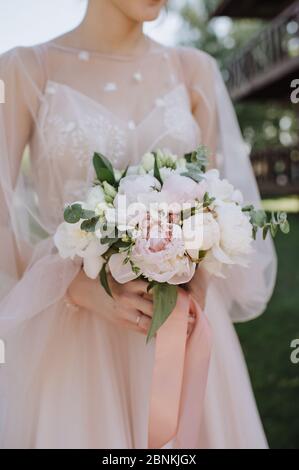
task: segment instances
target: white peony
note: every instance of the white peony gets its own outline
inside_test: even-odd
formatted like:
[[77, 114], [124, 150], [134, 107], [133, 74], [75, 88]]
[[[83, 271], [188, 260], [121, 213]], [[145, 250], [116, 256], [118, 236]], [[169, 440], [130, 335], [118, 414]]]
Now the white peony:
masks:
[[156, 191], [161, 189], [161, 186], [158, 180], [154, 177], [150, 175], [146, 174], [147, 175], [130, 175], [123, 178], [120, 182], [119, 187], [118, 194], [122, 195], [126, 195], [128, 204], [134, 202], [138, 202], [138, 198], [139, 194], [151, 192]]
[[220, 231], [219, 226], [212, 214], [209, 212], [199, 212], [194, 215], [186, 219], [183, 224], [183, 236], [186, 250], [192, 259], [196, 260], [198, 257], [199, 251], [206, 251], [211, 249], [215, 245], [219, 244], [220, 238]]
[[97, 278], [102, 267], [104, 262], [104, 260], [101, 255], [105, 253], [108, 249], [108, 245], [104, 245], [94, 238], [89, 244], [84, 252], [83, 261], [83, 268], [87, 276], [92, 279], [96, 279]]
[[165, 195], [164, 200], [170, 203], [177, 203], [181, 204], [188, 203], [192, 203], [196, 200], [202, 200], [205, 190], [203, 187], [202, 183], [197, 183], [188, 177], [173, 173], [166, 179], [163, 185], [161, 193], [162, 196]]
[[96, 239], [93, 233], [83, 231], [80, 227], [83, 220], [82, 220], [75, 224], [70, 224], [66, 222], [60, 224], [54, 236], [54, 243], [57, 248], [60, 255], [64, 260], [68, 258], [73, 259], [77, 256], [81, 257], [83, 260], [83, 268], [89, 278], [96, 278], [102, 266], [103, 262], [101, 255], [107, 251], [108, 245], [101, 244], [99, 240]]
[[219, 247], [214, 247], [213, 252], [214, 256], [220, 261], [226, 264], [237, 264], [247, 266], [248, 262], [248, 257], [252, 251], [252, 226], [246, 214], [243, 213], [241, 207], [233, 203], [226, 203], [216, 208], [217, 219], [220, 229], [220, 242]]
[[224, 179], [220, 179], [219, 175], [219, 171], [215, 169], [206, 172], [203, 177], [206, 183], [207, 191], [211, 197], [213, 197], [216, 199], [214, 203], [216, 206], [224, 202], [234, 202], [242, 204], [243, 200], [242, 194], [239, 190], [235, 190], [232, 184], [228, 180]]

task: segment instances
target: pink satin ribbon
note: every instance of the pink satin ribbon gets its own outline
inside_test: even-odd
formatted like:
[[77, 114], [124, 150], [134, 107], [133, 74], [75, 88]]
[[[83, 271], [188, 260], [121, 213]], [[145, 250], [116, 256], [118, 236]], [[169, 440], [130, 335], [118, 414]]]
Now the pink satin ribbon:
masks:
[[[149, 449], [161, 448], [174, 438], [173, 447], [178, 448], [194, 448], [198, 447], [199, 434], [208, 372], [212, 341], [210, 327], [206, 318], [200, 308], [187, 292], [179, 289], [178, 299], [175, 308], [167, 320], [157, 332], [155, 351], [155, 361], [153, 373], [149, 415], [149, 426], [148, 445]], [[188, 317], [190, 313], [196, 316], [196, 322], [190, 337], [187, 337]]]

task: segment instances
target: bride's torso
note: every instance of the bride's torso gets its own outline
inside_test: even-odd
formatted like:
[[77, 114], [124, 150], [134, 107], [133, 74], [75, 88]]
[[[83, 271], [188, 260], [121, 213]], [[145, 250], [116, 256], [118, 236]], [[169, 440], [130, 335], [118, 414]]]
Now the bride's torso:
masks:
[[93, 176], [92, 157], [95, 151], [100, 152], [107, 156], [115, 167], [123, 169], [129, 164], [136, 164], [143, 154], [156, 148], [168, 148], [180, 155], [195, 148], [200, 142], [200, 129], [192, 114], [192, 105], [177, 49], [165, 47], [153, 41], [149, 41], [149, 49], [141, 56], [122, 56], [94, 53], [61, 46], [54, 43], [38, 46], [43, 48], [44, 85], [30, 144], [30, 155], [34, 179], [33, 183], [41, 214], [50, 208], [51, 218], [54, 226], [61, 217], [63, 204], [80, 199]]

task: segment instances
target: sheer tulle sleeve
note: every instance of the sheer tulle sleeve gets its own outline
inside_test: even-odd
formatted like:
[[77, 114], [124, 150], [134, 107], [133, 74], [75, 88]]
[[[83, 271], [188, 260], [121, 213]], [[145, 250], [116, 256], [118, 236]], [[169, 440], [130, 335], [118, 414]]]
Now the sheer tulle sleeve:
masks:
[[[183, 52], [184, 69], [189, 71], [188, 76], [190, 93], [194, 95], [195, 106], [193, 113], [202, 131], [202, 140], [213, 152], [215, 156], [210, 165], [218, 167], [222, 177], [227, 178], [234, 186], [242, 191], [246, 205], [251, 203], [259, 208], [261, 204], [261, 199], [250, 161], [247, 149], [241, 134], [233, 106], [215, 60], [203, 52], [185, 48]], [[227, 269], [225, 279], [212, 279], [223, 293], [223, 298], [227, 301], [232, 320], [236, 322], [246, 321], [255, 317], [263, 312], [272, 294], [276, 279], [277, 261], [273, 243], [269, 236], [265, 242], [260, 234], [254, 244], [254, 253], [251, 259], [249, 268], [238, 267], [234, 266]]]
[[[0, 77], [4, 84], [5, 96], [5, 102], [0, 105], [0, 259], [0, 332], [1, 338], [9, 330], [39, 312], [62, 295], [63, 291], [50, 275], [51, 269], [56, 269], [57, 278], [58, 261], [52, 253], [52, 242], [50, 234], [44, 231], [42, 237], [39, 232], [40, 217], [34, 207], [34, 195], [29, 187], [30, 160], [29, 151], [24, 154], [24, 150], [29, 146], [33, 132], [39, 132], [37, 118], [40, 104], [43, 97], [43, 88], [45, 80], [45, 69], [40, 52], [32, 48], [16, 48], [0, 57]], [[44, 292], [36, 296], [32, 296], [33, 285], [37, 292]], [[64, 274], [64, 267], [59, 271]]]

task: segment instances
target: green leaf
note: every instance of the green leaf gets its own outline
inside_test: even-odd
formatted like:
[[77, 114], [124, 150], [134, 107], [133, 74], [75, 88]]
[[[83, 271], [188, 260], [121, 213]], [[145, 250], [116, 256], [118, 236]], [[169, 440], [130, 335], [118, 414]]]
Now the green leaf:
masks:
[[203, 202], [203, 206], [204, 208], [207, 207], [215, 201], [215, 198], [214, 197], [210, 197], [208, 193], [206, 192], [204, 195]]
[[96, 226], [99, 220], [99, 217], [93, 217], [93, 218], [86, 220], [83, 221], [81, 225], [81, 230], [88, 232], [95, 232]]
[[263, 240], [265, 240], [267, 236], [269, 229], [269, 225], [265, 225], [267, 226], [264, 226], [263, 231]]
[[195, 151], [188, 153], [187, 152], [184, 156], [187, 162], [196, 165], [197, 169], [201, 172], [205, 172], [207, 166], [210, 153], [209, 149], [205, 146], [204, 145], [200, 145]]
[[117, 239], [117, 240], [114, 244], [115, 247], [119, 249], [121, 249], [128, 248], [131, 244], [131, 243], [129, 240], [128, 242], [124, 241], [121, 239]]
[[257, 230], [258, 232], [258, 227], [254, 225], [252, 227], [252, 235], [254, 240], [256, 240]]
[[121, 179], [126, 177], [129, 167], [128, 165], [127, 167], [123, 173], [121, 177]]
[[96, 215], [94, 211], [90, 210], [88, 210], [82, 209], [81, 214], [81, 219], [92, 219]]
[[177, 286], [164, 283], [158, 283], [154, 285], [152, 290], [153, 294], [153, 299], [154, 309], [153, 316], [150, 328], [147, 337], [147, 343], [154, 337], [157, 331], [163, 324], [167, 319], [175, 307], [177, 299]]
[[253, 210], [251, 214], [251, 223], [261, 228], [267, 223], [267, 216], [264, 210]]
[[147, 289], [147, 293], [149, 293], [157, 283], [156, 281], [150, 281], [148, 284]]
[[254, 210], [254, 206], [252, 205], [247, 205], [246, 207], [245, 205], [242, 209], [243, 212], [250, 212]]
[[101, 239], [101, 244], [109, 244], [107, 245], [111, 246], [115, 243], [118, 242], [119, 238], [112, 238], [106, 237]]
[[67, 206], [65, 210], [64, 211], [64, 219], [67, 223], [74, 224], [80, 221], [82, 214], [82, 208], [80, 204], [72, 204], [74, 205]]
[[157, 155], [158, 154], [154, 153], [155, 160], [154, 167], [154, 176], [162, 185], [163, 183], [160, 173], [160, 171], [158, 165], [158, 160]]
[[271, 222], [270, 227], [270, 231], [273, 238], [276, 236], [278, 230], [278, 226], [276, 224]]
[[108, 263], [104, 263], [102, 268], [100, 272], [99, 277], [101, 284], [109, 296], [113, 298], [113, 296], [108, 282], [106, 270], [106, 264]]
[[116, 183], [113, 168], [110, 162], [106, 157], [99, 153], [94, 153], [93, 159], [93, 163], [96, 174], [99, 181], [102, 182], [106, 181], [110, 184], [114, 185]]
[[281, 233], [288, 234], [290, 231], [290, 225], [288, 221], [286, 219], [284, 222], [280, 224], [280, 230], [283, 232]]

